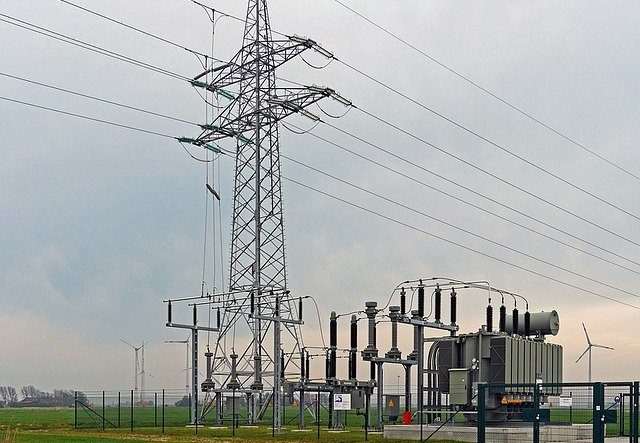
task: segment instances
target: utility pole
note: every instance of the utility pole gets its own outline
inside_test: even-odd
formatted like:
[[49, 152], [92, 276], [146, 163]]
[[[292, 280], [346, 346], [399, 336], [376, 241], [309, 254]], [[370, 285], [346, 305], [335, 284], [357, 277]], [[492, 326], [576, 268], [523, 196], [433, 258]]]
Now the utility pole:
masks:
[[198, 420], [197, 414], [198, 394], [198, 332], [203, 331], [218, 332], [220, 328], [214, 327], [198, 326], [197, 311], [197, 305], [193, 304], [193, 325], [188, 324], [174, 323], [172, 319], [172, 311], [171, 304], [169, 301], [168, 312], [168, 320], [165, 326], [176, 328], [190, 330], [191, 334], [191, 407], [190, 424], [196, 424]]

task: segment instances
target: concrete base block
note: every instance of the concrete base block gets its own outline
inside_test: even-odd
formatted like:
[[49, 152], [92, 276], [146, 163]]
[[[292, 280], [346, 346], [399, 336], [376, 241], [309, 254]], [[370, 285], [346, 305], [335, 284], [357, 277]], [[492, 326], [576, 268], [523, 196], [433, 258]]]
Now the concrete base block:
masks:
[[[586, 424], [578, 425], [543, 425], [540, 429], [540, 442], [563, 442], [590, 441], [592, 434], [592, 425]], [[487, 427], [485, 433], [487, 441], [492, 443], [529, 442], [533, 441], [533, 431], [532, 426], [499, 426], [497, 427]], [[463, 442], [477, 442], [477, 428], [470, 426], [442, 426], [431, 438], [435, 440], [447, 440]], [[391, 439], [420, 440], [420, 427], [416, 425], [389, 425], [384, 427], [384, 438]], [[423, 425], [422, 438], [425, 439], [439, 428], [433, 425]]]

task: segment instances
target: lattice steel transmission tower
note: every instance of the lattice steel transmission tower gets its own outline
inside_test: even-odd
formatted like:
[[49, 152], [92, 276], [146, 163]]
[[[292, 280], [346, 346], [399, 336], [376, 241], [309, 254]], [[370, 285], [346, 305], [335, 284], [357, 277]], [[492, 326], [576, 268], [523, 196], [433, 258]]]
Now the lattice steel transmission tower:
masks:
[[[292, 357], [302, 351], [300, 339], [300, 305], [288, 291], [285, 253], [278, 121], [297, 112], [315, 121], [321, 120], [306, 109], [324, 98], [330, 97], [348, 107], [351, 103], [329, 88], [315, 86], [281, 87], [276, 86], [276, 68], [310, 49], [330, 59], [334, 56], [309, 38], [286, 36], [274, 40], [271, 32], [266, 0], [249, 0], [242, 47], [229, 62], [209, 69], [194, 79], [193, 86], [204, 88], [229, 102], [212, 121], [202, 126], [203, 132], [195, 139], [183, 139], [193, 144], [216, 150], [217, 141], [230, 138], [235, 140], [235, 174], [231, 244], [229, 292], [223, 296], [221, 324], [208, 373], [218, 380], [217, 392], [230, 388], [251, 398], [250, 420], [258, 419], [268, 398], [262, 391], [274, 392], [275, 426], [280, 427], [281, 383], [286, 374], [285, 368], [289, 362], [298, 363]], [[236, 335], [243, 338], [243, 330], [247, 340], [239, 350], [235, 348]], [[273, 336], [273, 346], [267, 346], [267, 340]]]

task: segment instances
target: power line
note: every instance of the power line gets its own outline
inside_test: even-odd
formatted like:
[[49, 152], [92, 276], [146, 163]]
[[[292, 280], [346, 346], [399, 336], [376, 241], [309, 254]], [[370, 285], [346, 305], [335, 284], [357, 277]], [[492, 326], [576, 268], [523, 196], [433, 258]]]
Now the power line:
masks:
[[[502, 145], [497, 143], [477, 132], [416, 100], [410, 96], [389, 85], [346, 62], [333, 56], [332, 60], [336, 60], [346, 67], [380, 85], [396, 94], [428, 111], [472, 135], [493, 146], [548, 175], [604, 204], [640, 221], [640, 217], [629, 211], [613, 203], [578, 185], [518, 154]], [[229, 14], [222, 13], [232, 18], [241, 21], [242, 19]], [[191, 1], [200, 5], [206, 6], [194, 0]], [[629, 241], [626, 237], [618, 236], [622, 239]], [[617, 236], [613, 231], [607, 231], [611, 234]], [[336, 1], [346, 7], [348, 7], [337, 0]], [[593, 226], [601, 228], [598, 224]], [[638, 243], [633, 242], [635, 245], [640, 246]], [[569, 212], [572, 216], [574, 214]]]
[[[437, 235], [416, 227], [349, 201], [299, 182], [293, 179], [283, 176], [284, 179], [316, 192], [332, 198], [354, 207], [358, 208], [367, 212], [395, 223], [461, 248], [524, 271], [572, 288], [594, 295], [607, 300], [640, 310], [640, 307], [624, 302], [594, 291], [574, 285], [556, 278], [491, 255], [449, 239]], [[11, 102], [58, 113], [127, 129], [172, 139], [176, 139], [173, 136], [144, 129], [112, 122], [83, 115], [22, 101], [0, 96], [0, 100], [5, 100]], [[603, 284], [599, 280], [598, 283]]]
[[383, 32], [402, 43], [466, 82], [524, 116], [559, 136], [565, 140], [630, 176], [640, 180], [640, 176], [628, 170], [622, 166], [610, 160], [581, 143], [570, 137], [517, 106], [464, 75], [454, 69], [443, 62], [428, 54], [406, 40], [390, 31], [379, 24], [338, 0], [334, 1], [366, 21]]
[[518, 190], [561, 211], [610, 234], [636, 246], [640, 246], [640, 244], [603, 226], [536, 194], [501, 177], [434, 144], [409, 131], [374, 114], [361, 108], [355, 107], [366, 115], [434, 149], [478, 171], [495, 179], [508, 186]]
[[103, 55], [140, 67], [181, 80], [190, 81], [190, 78], [163, 68], [126, 56], [86, 42], [51, 30], [43, 27], [38, 26], [28, 22], [0, 13], [0, 17], [6, 17], [0, 19], [0, 21], [27, 30], [88, 50]]
[[[82, 47], [85, 49], [94, 50], [90, 48], [96, 48], [100, 51], [94, 51], [126, 62], [133, 63], [134, 65], [147, 68], [163, 74], [175, 74], [173, 76], [183, 80], [189, 80], [188, 78], [164, 69], [156, 67], [122, 55], [81, 41], [47, 29], [18, 20], [22, 23], [25, 23], [36, 28], [49, 32], [56, 35], [48, 35], [42, 32], [1, 19], [0, 20], [1, 21], [18, 26], [22, 28], [36, 32], [40, 34]], [[548, 201], [543, 199], [546, 202], [570, 214], [582, 219], [588, 223], [600, 228], [616, 236], [618, 236], [637, 245], [637, 243], [618, 235], [607, 229], [587, 220]], [[495, 178], [502, 181], [504, 180], [490, 173], [488, 173]], [[55, 36], [58, 35], [69, 40], [64, 40]], [[0, 15], [16, 20], [12, 17], [1, 14]], [[434, 145], [425, 142], [433, 147]], [[528, 191], [524, 190], [522, 191], [528, 193]], [[473, 165], [473, 167], [478, 168], [477, 166]], [[522, 190], [522, 188], [515, 187], [517, 188]], [[471, 165], [470, 163], [466, 162], [467, 164]], [[360, 107], [359, 109], [364, 112]], [[90, 46], [88, 47], [82, 45], [84, 45]], [[538, 198], [540, 197], [534, 196]]]
[[331, 174], [301, 162], [285, 155], [281, 153], [281, 157], [290, 161], [348, 186], [359, 190], [387, 202], [449, 227], [487, 242], [501, 247], [515, 253], [557, 269], [564, 271], [573, 275], [618, 291], [637, 298], [640, 298], [638, 294], [596, 279], [540, 258], [484, 236], [446, 221], [433, 216], [425, 212], [408, 205], [399, 202], [393, 199], [365, 188], [354, 183]]
[[201, 52], [189, 48], [185, 46], [144, 30], [108, 16], [72, 2], [68, 0], [59, 0], [61, 2], [74, 7], [83, 11], [133, 30], [160, 41], [202, 57], [206, 58], [210, 58], [210, 56]]
[[[374, 143], [327, 122], [323, 122], [328, 126], [365, 144], [373, 148], [413, 166], [450, 184], [472, 193], [513, 212], [532, 220], [552, 229], [600, 250], [608, 253], [629, 262], [640, 266], [640, 263], [609, 250], [560, 228], [552, 225], [542, 220], [499, 201], [450, 179], [447, 177], [430, 170], [423, 166], [406, 158], [392, 152]], [[347, 148], [311, 133], [314, 136], [348, 152]]]
[[[353, 151], [338, 145], [315, 134], [311, 134], [315, 137], [320, 139], [356, 156], [366, 160], [428, 188], [494, 216], [510, 223], [563, 245], [626, 270], [640, 275], [639, 271], [624, 266], [600, 256], [596, 255], [538, 231], [507, 218], [446, 192], [432, 186], [424, 182], [359, 154]], [[0, 75], [69, 94], [102, 102], [124, 108], [185, 123], [196, 126], [200, 126], [197, 123], [148, 110], [101, 98], [81, 93], [67, 89], [9, 74], [0, 72]], [[192, 155], [184, 145], [182, 145], [186, 152], [193, 158], [199, 161], [204, 161]], [[298, 134], [309, 133], [309, 131], [297, 132]]]
[[492, 146], [502, 151], [528, 165], [587, 195], [604, 204], [640, 221], [640, 217], [625, 209], [605, 199], [582, 187], [543, 167], [517, 153], [456, 121], [393, 87], [388, 85], [359, 69], [341, 60], [337, 59], [338, 62], [352, 70], [369, 79], [409, 101], [426, 110], [451, 124]]
[[140, 132], [176, 140], [176, 137], [166, 134], [118, 123], [113, 122], [106, 120], [70, 112], [58, 109], [36, 104], [3, 96], [0, 96], [0, 100], [4, 100], [10, 102], [27, 106], [57, 113], [78, 118], [109, 125]]
[[517, 264], [489, 254], [438, 235], [399, 220], [337, 196], [285, 176], [281, 176], [286, 180], [307, 189], [356, 208], [373, 215], [431, 237], [493, 260], [537, 276], [574, 289], [638, 310], [640, 310], [640, 307], [573, 284]]
[[[316, 138], [356, 157], [378, 166], [386, 170], [448, 197], [509, 223], [562, 245], [633, 273], [640, 275], [640, 271], [633, 269], [581, 248], [575, 246], [560, 239], [551, 236], [513, 220], [499, 214], [427, 183], [414, 177], [375, 160], [309, 131], [303, 132], [299, 132], [291, 130], [287, 126], [292, 126], [297, 129], [302, 129], [297, 126], [289, 123], [284, 127], [297, 134], [303, 134], [307, 133]], [[536, 218], [523, 213], [509, 206], [492, 199], [472, 189], [459, 184], [452, 180], [435, 172], [429, 170], [415, 163], [382, 148], [375, 147], [381, 150], [387, 154], [421, 169], [428, 173], [481, 197], [523, 216], [577, 239], [582, 242], [595, 247], [613, 255], [618, 256], [618, 254], [600, 247], [546, 223]], [[627, 261], [634, 263], [640, 266], [640, 263], [635, 262], [627, 258], [619, 256]]]
[[183, 123], [199, 126], [197, 123], [180, 118], [167, 115], [141, 108], [121, 103], [98, 97], [78, 92], [29, 79], [1, 72], [0, 71], [0, 76], [2, 76], [21, 81], [62, 92], [81, 97], [132, 110], [167, 119]]
[[[222, 15], [243, 23], [245, 22], [245, 19], [219, 10], [212, 7], [196, 0], [189, 0], [190, 2], [209, 10], [216, 12]], [[271, 29], [271, 33], [284, 37], [288, 37], [288, 35], [284, 33]]]

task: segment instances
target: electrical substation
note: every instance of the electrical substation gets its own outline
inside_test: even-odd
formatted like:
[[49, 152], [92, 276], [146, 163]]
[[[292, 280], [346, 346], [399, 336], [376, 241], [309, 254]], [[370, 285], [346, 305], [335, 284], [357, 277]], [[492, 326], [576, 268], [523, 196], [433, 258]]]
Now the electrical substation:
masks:
[[[187, 10], [183, 23], [167, 13], [169, 6], [158, 12], [180, 37], [162, 36], [68, 0], [59, 1], [79, 13], [135, 33], [188, 54], [188, 76], [0, 12], [0, 22], [181, 82], [174, 90], [163, 89], [163, 105], [179, 109], [175, 92], [193, 94], [192, 99], [203, 105], [202, 116], [179, 117], [3, 72], [1, 77], [163, 119], [182, 126], [145, 129], [125, 119], [122, 123], [3, 96], [0, 100], [170, 141], [172, 150], [180, 145], [189, 157], [174, 157], [203, 165], [204, 185], [173, 195], [173, 201], [154, 187], [145, 196], [158, 194], [172, 211], [177, 196], [189, 204], [173, 210], [174, 219], [158, 232], [146, 210], [127, 212], [127, 218], [110, 208], [126, 208], [126, 205], [102, 207], [102, 195], [80, 190], [100, 203], [100, 212], [87, 207], [106, 220], [103, 230], [144, 213], [150, 224], [137, 226], [144, 233], [128, 274], [113, 271], [91, 285], [76, 283], [66, 272], [84, 272], [84, 267], [73, 266], [90, 253], [107, 257], [94, 265], [115, 263], [129, 251], [112, 253], [80, 243], [64, 248], [56, 244], [34, 247], [27, 265], [13, 269], [12, 276], [33, 275], [47, 283], [58, 304], [74, 300], [66, 297], [103, 283], [95, 298], [105, 291], [127, 287], [161, 289], [145, 300], [165, 319], [148, 317], [148, 324], [177, 335], [163, 341], [177, 349], [180, 344], [180, 389], [147, 389], [158, 384], [161, 376], [179, 371], [163, 362], [162, 371], [153, 365], [154, 348], [145, 347], [150, 341], [119, 340], [133, 350], [132, 390], [54, 391], [53, 396], [32, 386], [24, 386], [23, 401], [18, 401], [14, 388], [0, 386], [0, 416], [5, 408], [27, 410], [37, 401], [56, 406], [57, 421], [69, 427], [72, 413], [74, 437], [83, 437], [80, 431], [99, 429], [137, 441], [136, 429], [156, 429], [166, 441], [196, 436], [263, 442], [269, 433], [274, 441], [327, 441], [605, 442], [605, 437], [637, 443], [640, 435], [640, 381], [599, 381], [592, 378], [592, 350], [614, 348], [592, 342], [584, 322], [578, 330], [588, 346], [575, 362], [588, 363], [588, 382], [575, 382], [564, 357], [574, 357], [569, 350], [571, 329], [566, 327], [601, 315], [553, 298], [564, 294], [555, 287], [599, 298], [598, 302], [640, 310], [639, 306], [609, 290], [640, 298], [627, 284], [607, 282], [594, 273], [608, 270], [567, 267], [548, 258], [547, 241], [571, 249], [567, 257], [582, 265], [583, 255], [639, 276], [640, 261], [616, 243], [640, 248], [640, 243], [579, 211], [593, 209], [600, 218], [610, 215], [601, 210], [603, 204], [618, 211], [617, 216], [640, 217], [571, 181], [566, 169], [556, 173], [430, 104], [437, 97], [453, 108], [477, 106], [479, 111], [489, 110], [489, 105], [468, 99], [472, 96], [457, 86], [442, 87], [438, 75], [388, 56], [396, 49], [372, 44], [364, 49], [361, 40], [370, 36], [348, 28], [350, 45], [380, 72], [340, 58], [313, 36], [272, 31], [267, 0], [247, 0], [246, 16], [238, 17], [214, 8], [213, 1], [186, 0], [205, 22], [211, 49], [202, 52], [182, 44], [184, 30], [194, 22]], [[370, 28], [437, 65], [449, 77], [640, 182], [640, 178], [382, 26], [374, 14], [361, 12], [340, 0], [332, 1]], [[354, 222], [332, 207], [314, 211], [307, 194], [292, 206], [305, 220], [294, 234], [303, 236], [302, 244], [288, 244], [296, 253], [294, 263], [302, 267], [301, 280], [315, 290], [299, 290], [288, 275], [283, 201], [283, 180], [357, 210], [367, 217]], [[300, 154], [342, 167], [342, 153], [380, 169], [375, 171], [344, 163], [345, 179], [282, 154], [280, 131], [283, 130], [325, 142], [319, 146], [301, 145]], [[576, 211], [547, 196], [554, 188], [541, 189], [537, 178], [512, 165], [521, 162], [591, 198]], [[191, 196], [194, 191], [203, 192], [204, 217], [201, 278], [192, 292], [180, 292], [194, 283], [194, 269], [200, 274], [199, 259], [194, 257]], [[470, 262], [376, 225], [371, 232], [363, 232], [372, 218], [483, 258]], [[408, 14], [420, 27], [420, 38], [452, 40], [454, 25], [445, 31], [423, 32], [439, 15], [432, 15], [431, 4], [421, 10], [394, 5], [401, 22]], [[319, 85], [305, 78], [309, 69], [321, 70], [333, 63], [366, 83]], [[521, 146], [522, 151], [546, 145], [534, 155], [562, 164], [567, 154], [528, 127], [518, 127], [532, 146]], [[217, 58], [216, 25], [223, 18], [243, 27], [237, 50], [232, 38], [224, 42], [225, 59]], [[281, 173], [281, 158], [331, 180], [315, 187]], [[510, 278], [533, 288], [533, 280], [518, 280], [524, 275], [552, 284], [548, 293], [526, 293], [498, 280], [514, 271]], [[365, 120], [352, 122], [368, 131], [366, 137], [332, 123], [352, 112]], [[517, 121], [501, 115], [488, 123], [478, 118], [477, 125], [499, 122], [500, 137], [509, 137]], [[467, 144], [466, 137], [498, 149], [507, 159], [491, 158]], [[320, 124], [354, 143], [348, 147], [313, 132]], [[514, 229], [513, 240], [524, 243], [540, 237], [545, 241], [531, 250], [514, 248], [505, 238]], [[410, 128], [430, 126], [432, 118], [452, 126], [427, 136]], [[350, 246], [366, 246], [352, 254], [342, 245], [321, 242], [347, 235]], [[335, 186], [371, 198], [371, 201], [351, 200], [328, 187]], [[460, 163], [474, 171], [465, 182], [449, 163]], [[510, 172], [530, 181], [527, 185], [504, 177], [496, 171], [513, 166]], [[302, 67], [303, 78], [282, 77], [283, 67]], [[165, 250], [153, 243], [161, 232], [176, 243]], [[12, 414], [8, 425], [0, 420], [0, 438], [12, 438]], [[307, 5], [282, 16], [295, 19], [314, 10]], [[222, 179], [222, 159], [228, 159], [229, 178], [233, 169], [233, 184]], [[469, 275], [486, 260], [497, 268], [484, 268], [489, 275]], [[441, 147], [435, 136], [458, 143], [452, 151]], [[334, 32], [324, 16], [318, 20], [320, 32]], [[35, 176], [26, 174], [9, 180], [16, 187]], [[379, 90], [402, 99], [401, 104], [386, 102]], [[60, 242], [85, 240], [63, 231]], [[501, 231], [490, 239], [474, 227]], [[373, 188], [357, 185], [354, 176], [373, 182]], [[191, 182], [193, 170], [184, 170], [180, 183]], [[433, 85], [429, 99], [420, 98], [421, 89]], [[342, 151], [334, 158], [324, 151], [327, 145]], [[135, 76], [137, 92], [149, 80]], [[130, 4], [109, 5], [130, 14]], [[35, 235], [22, 225], [15, 235]], [[150, 170], [173, 162], [144, 164]], [[355, 97], [348, 93], [359, 88], [367, 95]], [[166, 184], [166, 170], [154, 177]], [[194, 108], [186, 102], [180, 112], [192, 112]], [[150, 259], [159, 248], [165, 255], [155, 260]], [[85, 161], [103, 160], [89, 152]], [[51, 223], [50, 230], [73, 224]], [[416, 116], [407, 103], [425, 112]], [[476, 246], [476, 241], [490, 244], [489, 250]], [[131, 207], [146, 198], [131, 197]], [[119, 303], [120, 313], [134, 306]], [[591, 231], [604, 236], [601, 246]], [[397, 119], [387, 119], [385, 113], [397, 112]], [[59, 268], [63, 278], [50, 279]], [[38, 166], [36, 178], [47, 177]], [[405, 79], [414, 89], [396, 83]], [[560, 315], [563, 316], [563, 338], [560, 335]], [[368, 106], [386, 109], [381, 115]], [[535, 58], [547, 55], [535, 48]], [[329, 23], [336, 28], [350, 21]], [[386, 181], [392, 173], [400, 182]], [[617, 367], [628, 365], [618, 357]], [[592, 169], [580, 171], [590, 178]], [[516, 14], [519, 20], [531, 11]]]
[[[502, 423], [521, 423], [528, 410], [549, 396], [562, 394], [559, 388], [537, 388], [546, 384], [562, 384], [563, 348], [546, 340], [560, 331], [557, 311], [529, 312], [529, 300], [513, 292], [499, 289], [486, 282], [432, 277], [409, 279], [399, 284], [383, 306], [379, 300], [364, 301], [361, 310], [351, 313], [332, 312], [329, 321], [329, 346], [316, 347], [302, 345], [303, 305], [311, 296], [294, 294], [288, 287], [285, 260], [278, 124], [293, 113], [317, 122], [320, 118], [305, 109], [322, 100], [332, 100], [347, 108], [355, 105], [331, 88], [286, 81], [296, 87], [277, 87], [276, 68], [310, 50], [331, 61], [333, 54], [310, 38], [284, 35], [272, 38], [266, 0], [249, 0], [242, 47], [230, 61], [209, 66], [193, 78], [191, 85], [227, 102], [196, 137], [180, 137], [179, 142], [193, 144], [219, 155], [230, 155], [216, 143], [224, 139], [235, 140], [235, 178], [228, 290], [210, 290], [203, 285], [201, 295], [167, 300], [167, 327], [191, 330], [191, 425], [235, 423], [240, 420], [248, 426], [262, 422], [266, 411], [271, 408], [273, 433], [281, 431], [285, 404], [298, 404], [297, 425], [302, 430], [320, 414], [320, 396], [328, 396], [329, 429], [346, 428], [346, 411], [353, 410], [364, 416], [365, 430], [381, 430], [400, 421], [421, 428], [441, 420], [442, 412], [463, 417], [458, 427], [478, 421], [478, 384], [501, 384], [505, 387], [489, 389], [481, 411], [483, 421]], [[475, 333], [459, 333], [458, 303], [477, 303], [478, 298], [466, 297], [468, 291], [486, 293], [486, 321]], [[385, 393], [385, 374], [393, 365], [404, 374], [404, 393]], [[205, 380], [198, 380], [199, 332], [214, 333], [214, 343], [205, 347]], [[411, 334], [413, 349], [400, 350], [398, 346], [398, 334]], [[325, 374], [312, 374], [310, 362], [315, 358], [325, 359]], [[338, 349], [338, 334], [342, 330], [349, 330], [349, 349]], [[192, 322], [174, 322], [175, 313], [192, 312]], [[389, 350], [378, 349], [379, 337], [390, 336], [391, 346]], [[212, 201], [220, 202], [219, 192], [207, 181]], [[366, 340], [358, 336], [358, 322], [366, 322]], [[338, 359], [346, 356], [347, 364], [344, 373], [338, 370]], [[364, 361], [371, 371], [358, 374], [358, 365]], [[316, 402], [306, 402], [307, 394], [315, 394]]]

